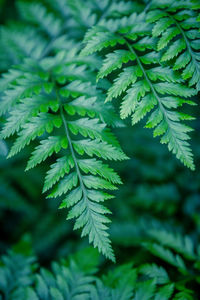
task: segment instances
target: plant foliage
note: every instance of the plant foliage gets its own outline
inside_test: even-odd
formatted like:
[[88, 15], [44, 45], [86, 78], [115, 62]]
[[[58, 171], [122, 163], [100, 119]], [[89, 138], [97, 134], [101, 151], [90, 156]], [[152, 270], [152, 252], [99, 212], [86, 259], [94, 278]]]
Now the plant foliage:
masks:
[[[81, 231], [81, 237], [88, 236], [89, 242], [110, 260], [116, 261], [108, 230], [110, 206], [114, 212], [114, 222], [110, 232], [115, 243], [128, 247], [139, 247], [148, 259], [130, 258], [127, 264], [117, 267], [103, 277], [85, 269], [76, 262], [77, 257], [64, 262], [53, 264], [51, 272], [44, 269], [38, 270], [34, 258], [11, 251], [1, 259], [0, 290], [5, 299], [163, 299], [193, 299], [192, 286], [199, 284], [199, 266], [198, 233], [191, 229], [193, 223], [200, 225], [199, 215], [195, 213], [198, 184], [195, 180], [192, 197], [192, 213], [187, 211], [189, 200], [184, 200], [184, 210], [193, 220], [182, 230], [181, 223], [174, 221], [180, 213], [182, 221], [186, 216], [177, 210], [180, 205], [179, 184], [184, 196], [190, 193], [183, 184], [180, 173], [175, 177], [176, 163], [172, 160], [166, 166], [162, 147], [155, 151], [151, 142], [144, 147], [146, 139], [137, 123], [141, 122], [145, 128], [153, 128], [153, 136], [160, 138], [161, 144], [167, 144], [169, 150], [189, 169], [196, 170], [192, 151], [189, 141], [196, 125], [194, 108], [200, 87], [200, 56], [199, 51], [200, 37], [199, 2], [195, 0], [164, 1], [86, 0], [46, 0], [34, 1], [16, 0], [15, 5], [17, 18], [1, 26], [0, 53], [2, 60], [0, 86], [0, 114], [1, 120], [0, 147], [3, 156], [7, 156], [11, 162], [3, 162], [0, 194], [3, 200], [1, 205], [6, 212], [9, 208], [26, 215], [31, 219], [37, 223], [42, 213], [34, 210], [34, 204], [26, 202], [25, 197], [33, 199], [41, 196], [32, 187], [24, 187], [38, 180], [37, 190], [41, 189], [48, 199], [55, 198], [55, 206], [68, 211], [67, 220], [74, 219], [73, 229]], [[35, 225], [35, 241], [47, 232], [62, 239], [66, 231], [71, 233], [71, 227], [60, 221], [52, 231], [47, 229], [55, 226], [55, 220], [52, 216], [41, 221], [41, 236], [37, 238], [38, 224]], [[110, 202], [108, 209], [103, 203], [121, 193], [124, 204]], [[137, 171], [140, 155], [151, 162], [150, 166]], [[51, 239], [51, 235], [46, 235], [36, 251], [44, 251]], [[18, 176], [26, 160], [26, 172], [37, 166], [37, 170]], [[126, 175], [119, 171], [122, 165], [127, 171]], [[85, 257], [93, 253], [91, 249], [84, 253]], [[158, 213], [164, 213], [165, 220], [161, 220]], [[133, 127], [129, 128], [128, 120], [130, 116]], [[124, 183], [118, 192], [117, 187], [122, 184], [121, 173]], [[17, 171], [6, 171], [13, 166]], [[128, 156], [135, 159], [127, 163]], [[129, 189], [128, 193], [122, 193], [125, 188]], [[134, 171], [138, 180], [132, 178]], [[188, 121], [192, 121], [192, 127], [188, 126]], [[129, 204], [133, 206], [133, 211], [128, 208]], [[137, 144], [143, 146], [137, 150]], [[156, 164], [152, 162], [156, 155]], [[152, 212], [147, 217], [147, 210]], [[168, 220], [172, 215], [174, 220]]]
[[[36, 262], [36, 258], [33, 255], [27, 244], [23, 246], [24, 240], [17, 245], [14, 250], [10, 250], [7, 254], [1, 257], [1, 263], [0, 272], [1, 276], [0, 283], [0, 291], [3, 297], [9, 297], [9, 299], [32, 299], [36, 300], [41, 299], [45, 300], [54, 299], [97, 299], [101, 300], [106, 299], [121, 299], [125, 300], [136, 299], [172, 299], [172, 294], [174, 299], [192, 299], [192, 291], [185, 288], [181, 282], [173, 282], [164, 268], [156, 264], [149, 264], [147, 263], [137, 267], [129, 263], [117, 267], [105, 275], [98, 276], [97, 267], [99, 263], [98, 253], [94, 249], [88, 248], [80, 251], [69, 258], [59, 263], [55, 262], [52, 263], [51, 271], [44, 268], [40, 268]], [[93, 257], [93, 261], [82, 262], [82, 255]], [[23, 252], [25, 248], [27, 253]]]
[[[184, 120], [193, 120], [191, 116], [176, 109], [185, 104], [195, 105], [191, 97], [197, 93], [200, 79], [199, 68], [199, 54], [194, 50], [198, 50], [198, 46], [199, 24], [195, 11], [198, 5], [192, 5], [190, 1], [183, 2], [179, 1], [176, 5], [174, 1], [168, 2], [153, 1], [149, 9], [148, 13], [137, 14], [134, 12], [128, 16], [122, 18], [109, 16], [87, 31], [84, 41], [86, 45], [82, 52], [83, 55], [88, 55], [104, 49], [108, 49], [100, 69], [97, 76], [97, 80], [106, 77], [114, 72], [115, 76], [112, 76], [112, 84], [107, 93], [106, 103], [114, 98], [121, 98], [120, 115], [122, 119], [126, 118], [131, 115], [132, 119], [132, 125], [136, 124], [148, 114], [149, 116], [144, 127], [154, 128], [153, 137], [161, 136], [161, 143], [168, 144], [168, 148], [189, 168], [194, 169], [193, 159], [190, 147], [188, 143], [189, 136], [188, 134], [192, 129], [183, 123]], [[171, 61], [181, 52], [175, 63]], [[197, 92], [192, 86], [197, 83]], [[177, 70], [186, 67], [181, 73]]]
[[[65, 49], [57, 50], [54, 56], [35, 59], [28, 58], [2, 78], [2, 89], [3, 97], [1, 109], [2, 114], [9, 110], [9, 115], [6, 123], [1, 132], [1, 138], [7, 138], [16, 133], [18, 136], [7, 157], [11, 157], [16, 154], [32, 141], [40, 136], [40, 143], [32, 153], [27, 165], [26, 170], [33, 168], [55, 153], [60, 155], [47, 173], [44, 185], [44, 192], [53, 187], [49, 197], [65, 196], [59, 208], [71, 208], [68, 215], [68, 219], [76, 218], [75, 229], [83, 228], [82, 235], [89, 235], [89, 240], [107, 256], [112, 259], [114, 258], [106, 230], [109, 219], [103, 215], [110, 212], [100, 203], [112, 197], [100, 189], [107, 189], [113, 190], [121, 181], [117, 173], [100, 159], [109, 160], [122, 160], [127, 158], [121, 149], [115, 137], [106, 125], [116, 126], [121, 125], [110, 105], [106, 107], [107, 113], [103, 114], [104, 107], [101, 103], [103, 96], [101, 92], [92, 82], [92, 67], [94, 60], [84, 63], [77, 58], [77, 50], [73, 47], [71, 51], [68, 47], [73, 45], [69, 44]], [[99, 159], [93, 158], [94, 155]]]

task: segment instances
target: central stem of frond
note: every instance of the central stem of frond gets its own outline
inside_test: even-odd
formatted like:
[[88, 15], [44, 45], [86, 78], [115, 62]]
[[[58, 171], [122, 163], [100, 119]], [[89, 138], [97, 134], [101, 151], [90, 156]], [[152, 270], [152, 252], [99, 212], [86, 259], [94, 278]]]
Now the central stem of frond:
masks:
[[65, 118], [62, 102], [61, 104], [61, 101], [57, 91], [56, 92], [57, 98], [59, 103], [60, 111], [60, 113], [64, 127], [64, 129], [67, 140], [69, 144], [69, 148], [72, 155], [72, 157], [74, 161], [75, 167], [80, 184], [82, 190], [83, 196], [86, 200], [87, 198], [87, 193], [82, 177], [81, 173], [77, 160], [70, 135], [66, 119]]

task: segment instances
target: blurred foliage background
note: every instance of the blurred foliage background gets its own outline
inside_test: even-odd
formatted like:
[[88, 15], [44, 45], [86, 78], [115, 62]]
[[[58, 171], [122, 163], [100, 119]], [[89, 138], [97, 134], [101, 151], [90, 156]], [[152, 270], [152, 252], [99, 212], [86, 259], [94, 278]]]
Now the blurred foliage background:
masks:
[[[184, 167], [157, 141], [152, 138], [152, 132], [144, 129], [142, 125], [131, 127], [127, 121], [127, 127], [114, 130], [125, 152], [130, 157], [129, 161], [114, 164], [122, 178], [124, 184], [115, 193], [115, 199], [110, 200], [108, 205], [113, 213], [110, 233], [118, 264], [124, 263], [132, 260], [136, 264], [148, 262], [161, 262], [159, 258], [155, 258], [151, 253], [141, 246], [144, 242], [156, 240], [156, 235], [163, 231], [175, 235], [190, 235], [196, 247], [199, 243], [200, 223], [200, 174], [199, 170], [200, 158], [200, 140], [199, 135], [200, 125], [199, 121], [193, 121], [192, 125], [196, 130], [192, 135], [192, 145], [195, 159], [196, 171], [192, 172]], [[24, 235], [28, 233], [31, 237], [34, 250], [42, 266], [49, 266], [51, 261], [65, 257], [88, 245], [87, 240], [80, 238], [79, 234], [72, 230], [73, 224], [66, 220], [66, 212], [57, 209], [60, 202], [54, 199], [46, 199], [42, 192], [42, 186], [44, 179], [44, 171], [48, 169], [45, 164], [28, 172], [24, 173], [25, 163], [29, 154], [27, 149], [14, 158], [7, 160], [6, 156], [12, 142], [12, 140], [6, 142], [0, 141], [0, 229], [1, 233], [0, 246], [0, 254], [4, 253]], [[9, 33], [9, 26], [13, 26], [13, 20], [19, 18], [15, 0], [0, 0], [1, 33], [0, 44], [3, 36], [5, 43], [5, 35]], [[0, 46], [0, 71], [4, 72], [10, 65], [20, 59], [17, 55], [12, 62], [11, 55], [3, 51], [4, 47]], [[112, 264], [101, 259], [101, 272], [106, 269]], [[192, 107], [192, 114], [197, 117], [200, 110], [196, 107]], [[173, 266], [167, 266], [169, 272], [175, 277], [177, 273], [173, 273]], [[5, 30], [4, 24], [8, 24]]]

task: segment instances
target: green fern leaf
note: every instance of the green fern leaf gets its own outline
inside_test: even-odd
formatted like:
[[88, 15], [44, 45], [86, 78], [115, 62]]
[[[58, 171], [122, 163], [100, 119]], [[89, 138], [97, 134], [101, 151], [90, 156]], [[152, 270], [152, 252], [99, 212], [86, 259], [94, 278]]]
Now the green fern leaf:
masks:
[[29, 122], [25, 124], [19, 134], [19, 137], [17, 138], [10, 151], [8, 157], [11, 157], [19, 152], [27, 145], [38, 136], [41, 136], [45, 131], [49, 133], [51, 133], [54, 127], [58, 128], [62, 125], [62, 121], [60, 117], [46, 113], [42, 113], [38, 114], [38, 117], [35, 117]]
[[137, 76], [142, 76], [141, 71], [138, 67], [126, 67], [122, 73], [120, 73], [119, 77], [115, 79], [114, 83], [108, 91], [108, 94], [105, 102], [110, 101], [114, 98], [116, 98], [122, 94], [132, 82], [132, 84], [137, 80]]
[[40, 145], [35, 149], [27, 165], [26, 170], [28, 170], [34, 167], [38, 164], [45, 160], [46, 160], [46, 158], [52, 155], [53, 152], [58, 153], [61, 149], [62, 148], [67, 149], [68, 145], [68, 143], [67, 139], [60, 136], [50, 136], [48, 139], [44, 140], [42, 140]]
[[[82, 228], [82, 236], [88, 235], [90, 241], [107, 257], [114, 261], [114, 255], [107, 232], [109, 219], [105, 215], [111, 212], [100, 203], [113, 197], [103, 190], [116, 190], [115, 184], [121, 184], [120, 178], [114, 170], [100, 160], [123, 160], [128, 158], [121, 149], [118, 141], [109, 128], [106, 123], [114, 127], [122, 126], [122, 123], [114, 112], [111, 104], [106, 105], [106, 112], [102, 101], [103, 97], [102, 90], [94, 85], [93, 64], [94, 60], [77, 60], [77, 50], [70, 52], [68, 58], [67, 51], [57, 50], [55, 54], [42, 58], [38, 61], [28, 60], [19, 66], [19, 70], [25, 69], [26, 75], [12, 71], [2, 79], [2, 91], [10, 104], [7, 108], [10, 113], [0, 135], [5, 138], [15, 133], [19, 134], [10, 152], [9, 158], [19, 152], [32, 141], [39, 138], [40, 143], [32, 153], [27, 165], [26, 171], [41, 163], [49, 157], [59, 155], [57, 161], [51, 165], [51, 169], [47, 173], [44, 184], [43, 193], [51, 189], [48, 197], [62, 197], [60, 208], [70, 208], [68, 218], [75, 218], [75, 229]], [[43, 9], [38, 14], [38, 24], [43, 25], [45, 30], [48, 23], [54, 22], [52, 17]], [[36, 5], [29, 13], [34, 14], [41, 7]], [[9, 91], [12, 91], [14, 100], [10, 101]], [[59, 33], [55, 29], [54, 37]], [[41, 20], [41, 15], [44, 15], [44, 20]], [[32, 14], [26, 18], [33, 18]], [[5, 92], [3, 88], [3, 81], [5, 85]], [[31, 75], [34, 68], [34, 76]], [[97, 156], [97, 159], [90, 157]], [[32, 81], [28, 80], [32, 76]], [[78, 136], [82, 136], [81, 141]], [[25, 8], [30, 9], [29, 5]]]
[[107, 55], [106, 60], [105, 58], [104, 63], [98, 74], [97, 79], [98, 80], [106, 76], [115, 70], [121, 67], [123, 63], [126, 63], [131, 60], [135, 60], [136, 58], [133, 54], [126, 50], [117, 50], [112, 53]]
[[82, 159], [78, 161], [79, 166], [82, 171], [87, 174], [88, 173], [90, 173], [94, 175], [98, 174], [98, 175], [103, 177], [111, 182], [116, 184], [120, 184], [122, 183], [120, 177], [119, 179], [119, 175], [112, 169], [107, 165], [102, 163], [102, 162], [95, 159]]
[[[151, 114], [146, 124], [148, 128], [154, 128], [154, 136], [161, 136], [161, 143], [167, 143], [169, 150], [173, 152], [188, 168], [194, 169], [192, 154], [188, 142], [189, 137], [187, 133], [192, 130], [179, 121], [193, 119], [189, 116], [184, 116], [173, 110], [184, 103], [192, 104], [193, 103], [185, 99], [180, 101], [172, 96], [178, 96], [187, 98], [196, 95], [196, 90], [183, 84], [183, 78], [169, 66], [160, 65], [161, 61], [167, 61], [171, 59], [187, 48], [187, 43], [184, 38], [177, 39], [162, 56], [159, 52], [152, 51], [153, 47], [149, 46], [149, 41], [151, 37], [147, 39], [140, 37], [140, 31], [137, 26], [142, 26], [145, 21], [142, 15], [134, 16], [135, 24], [127, 26], [126, 19], [123, 24], [117, 19], [113, 20], [113, 26], [108, 27], [109, 21], [105, 22], [106, 33], [111, 34], [120, 35], [125, 41], [124, 50], [110, 50], [110, 53], [106, 55], [102, 67], [97, 76], [97, 80], [108, 75], [114, 71], [118, 73], [117, 79], [114, 76], [113, 85], [108, 89], [106, 101], [110, 101], [113, 98], [122, 96], [122, 102], [120, 111], [120, 115], [122, 119], [126, 118], [131, 115], [133, 125], [141, 120], [149, 113]], [[154, 10], [149, 13], [148, 21], [157, 20], [153, 30], [153, 35], [157, 37], [171, 28], [176, 29], [175, 34], [171, 32], [166, 41], [171, 42], [175, 36], [179, 35], [181, 31], [179, 27], [174, 26], [174, 22], [167, 12], [163, 12], [159, 10]], [[90, 39], [85, 48], [82, 52], [86, 54], [88, 48], [91, 40], [95, 39], [96, 43], [98, 34], [103, 35], [102, 28], [96, 26], [89, 33]], [[189, 64], [183, 77], [191, 77], [193, 70]], [[104, 45], [99, 42], [100, 48], [98, 49], [98, 43], [95, 48], [99, 50], [106, 48], [109, 44]], [[112, 46], [121, 47], [119, 40]], [[126, 53], [126, 59], [123, 61], [123, 53]], [[141, 54], [146, 48], [147, 53]], [[142, 34], [149, 35], [148, 31]], [[127, 63], [133, 66], [124, 66]], [[111, 60], [115, 62], [111, 66]], [[171, 101], [167, 102], [168, 96]], [[88, 37], [86, 34], [86, 43]], [[134, 33], [134, 37], [130, 35]], [[142, 44], [139, 43], [142, 39]], [[171, 33], [173, 37], [170, 37]]]
[[74, 162], [72, 156], [67, 157], [65, 156], [58, 159], [57, 160], [52, 166], [51, 164], [51, 169], [48, 171], [46, 176], [44, 185], [43, 192], [45, 192], [51, 188], [56, 182], [66, 174], [68, 174], [71, 168], [72, 169], [74, 166]]
[[85, 153], [90, 156], [96, 155], [97, 157], [101, 157], [107, 160], [108, 159], [112, 159], [116, 161], [119, 160], [123, 160], [128, 158], [120, 149], [116, 148], [109, 144], [103, 141], [97, 140], [91, 140], [87, 139], [89, 140], [83, 140], [75, 141], [74, 140], [73, 145], [75, 149], [78, 154], [83, 155], [83, 153]]
[[81, 54], [84, 55], [88, 55], [101, 50], [106, 47], [112, 47], [116, 45], [117, 43], [121, 44], [121, 45], [125, 43], [125, 40], [122, 38], [121, 37], [109, 32], [97, 32], [95, 36], [90, 39], [86, 47], [82, 50]]

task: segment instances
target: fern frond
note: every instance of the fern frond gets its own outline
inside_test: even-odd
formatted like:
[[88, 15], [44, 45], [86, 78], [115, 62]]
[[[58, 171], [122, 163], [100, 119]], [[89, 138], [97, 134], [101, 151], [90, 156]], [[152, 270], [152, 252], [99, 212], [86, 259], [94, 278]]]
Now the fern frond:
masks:
[[[106, 101], [110, 101], [114, 98], [121, 97], [122, 101], [120, 114], [122, 119], [132, 116], [132, 125], [136, 124], [148, 114], [151, 113], [149, 118], [146, 123], [146, 127], [150, 128], [154, 128], [154, 136], [161, 136], [161, 143], [168, 144], [169, 150], [173, 152], [185, 165], [193, 170], [194, 166], [191, 150], [188, 142], [189, 136], [188, 134], [192, 129], [180, 122], [185, 119], [193, 119], [188, 116], [184, 116], [180, 113], [174, 110], [175, 106], [178, 107], [180, 103], [174, 104], [178, 99], [173, 96], [179, 96], [187, 98], [197, 94], [194, 89], [183, 84], [183, 78], [169, 66], [160, 65], [161, 54], [153, 50], [155, 45], [154, 38], [150, 37], [151, 31], [151, 27], [146, 26], [145, 14], [135, 15], [131, 19], [127, 18], [104, 21], [104, 32], [99, 25], [90, 30], [85, 38], [86, 46], [82, 53], [83, 55], [109, 47], [109, 51], [97, 76], [97, 80], [104, 77], [117, 70], [119, 75], [113, 81], [113, 85], [108, 89]], [[153, 13], [152, 19], [162, 23], [154, 26], [154, 36], [158, 36], [172, 24], [171, 18], [160, 18], [166, 14], [159, 10], [159, 14]], [[108, 37], [110, 35], [121, 38], [113, 42]], [[121, 44], [123, 44], [123, 49], [112, 51], [117, 47], [121, 48]], [[191, 102], [183, 98], [182, 104]], [[167, 99], [172, 99], [172, 105], [167, 101]], [[177, 46], [173, 48], [178, 54]], [[148, 52], [143, 54], [144, 49]], [[127, 20], [131, 21], [129, 26]], [[102, 35], [104, 41], [100, 40]], [[125, 66], [128, 62], [129, 66]], [[145, 31], [140, 30], [145, 28]], [[146, 36], [141, 38], [144, 34]]]
[[[107, 232], [109, 219], [104, 215], [111, 212], [100, 203], [113, 197], [101, 190], [116, 190], [115, 184], [120, 184], [121, 180], [115, 171], [101, 161], [102, 159], [111, 160], [123, 160], [128, 158], [121, 149], [117, 140], [111, 131], [106, 126], [105, 120], [109, 118], [109, 123], [113, 126], [122, 126], [109, 103], [106, 115], [102, 103], [103, 93], [90, 80], [92, 72], [90, 66], [76, 60], [76, 51], [70, 54], [71, 58], [61, 51], [54, 56], [34, 61], [28, 59], [29, 64], [24, 64], [26, 73], [11, 71], [8, 76], [4, 76], [2, 84], [7, 81], [4, 93], [5, 103], [10, 102], [8, 110], [11, 105], [10, 113], [1, 132], [1, 137], [5, 138], [17, 132], [18, 136], [9, 154], [9, 158], [16, 154], [32, 141], [40, 137], [40, 143], [32, 153], [27, 165], [26, 170], [33, 168], [54, 154], [60, 156], [47, 173], [43, 190], [44, 192], [52, 188], [49, 197], [57, 197], [64, 196], [60, 208], [69, 207], [68, 219], [76, 218], [74, 229], [82, 228], [82, 236], [89, 235], [89, 241], [110, 259], [115, 260]], [[33, 69], [33, 64], [37, 83], [36, 87], [29, 83]], [[10, 101], [9, 94], [10, 89], [14, 95], [12, 101]], [[23, 64], [18, 70], [24, 70]], [[31, 83], [35, 82], [33, 74]], [[97, 156], [98, 160], [92, 157]]]

